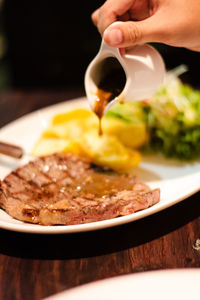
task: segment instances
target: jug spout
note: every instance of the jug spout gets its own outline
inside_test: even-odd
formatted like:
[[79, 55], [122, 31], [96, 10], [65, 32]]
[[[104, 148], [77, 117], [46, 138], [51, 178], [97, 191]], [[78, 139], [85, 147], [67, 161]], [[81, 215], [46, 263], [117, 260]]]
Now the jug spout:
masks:
[[138, 45], [121, 55], [119, 49], [108, 46], [103, 40], [100, 49], [98, 53], [88, 67], [85, 74], [85, 89], [88, 100], [92, 110], [103, 115], [115, 102], [139, 101], [150, 98], [160, 87], [164, 79], [165, 71], [165, 67], [164, 62], [157, 50], [147, 44], [143, 45]]

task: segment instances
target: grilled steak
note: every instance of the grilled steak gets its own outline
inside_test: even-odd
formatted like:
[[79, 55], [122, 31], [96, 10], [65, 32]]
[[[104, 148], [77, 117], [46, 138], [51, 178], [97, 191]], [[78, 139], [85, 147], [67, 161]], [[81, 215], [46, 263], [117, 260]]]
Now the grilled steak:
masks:
[[127, 215], [149, 207], [159, 202], [160, 194], [159, 189], [152, 190], [146, 185], [133, 176], [127, 175], [121, 175], [98, 168], [78, 157], [74, 155], [70, 154], [57, 153], [52, 155], [41, 157], [19, 168], [12, 172], [2, 181], [0, 181], [0, 207], [13, 217], [26, 222], [37, 223], [44, 225], [66, 224], [65, 225], [88, 223], [117, 217]]

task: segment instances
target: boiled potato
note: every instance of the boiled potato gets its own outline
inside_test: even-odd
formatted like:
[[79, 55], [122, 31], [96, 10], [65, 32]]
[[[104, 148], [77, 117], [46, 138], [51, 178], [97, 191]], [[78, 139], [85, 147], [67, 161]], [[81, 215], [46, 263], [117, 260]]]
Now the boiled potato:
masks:
[[65, 139], [47, 138], [45, 138], [41, 137], [34, 147], [32, 151], [34, 155], [38, 156], [47, 155], [57, 152], [60, 152], [64, 150], [69, 144], [71, 142]]
[[67, 139], [75, 139], [79, 137], [83, 134], [84, 130], [83, 124], [77, 120], [71, 120], [71, 121], [56, 125], [52, 126], [51, 126], [44, 131], [42, 135], [44, 138], [48, 138]]
[[88, 158], [88, 156], [85, 152], [81, 145], [82, 143], [82, 141], [81, 140], [77, 141], [73, 141], [61, 139], [53, 138], [41, 138], [36, 144], [33, 149], [32, 153], [37, 156], [47, 155], [58, 152], [70, 152], [79, 155], [83, 156], [86, 158]]
[[71, 120], [83, 119], [87, 119], [91, 117], [91, 116], [94, 117], [94, 113], [92, 111], [85, 109], [76, 109], [71, 111], [59, 114], [58, 114], [53, 118], [52, 123], [54, 125], [61, 124], [67, 122]]
[[137, 167], [141, 160], [141, 156], [139, 152], [126, 147], [119, 141], [117, 137], [109, 135], [105, 135], [99, 136], [96, 131], [90, 131], [84, 135], [83, 140], [83, 144], [82, 146], [91, 158], [93, 162], [97, 164], [97, 165], [106, 166], [114, 170], [119, 171], [124, 171], [132, 168]]
[[103, 118], [102, 123], [103, 135], [99, 136], [98, 133], [99, 121], [96, 115], [90, 111], [85, 109], [77, 109], [65, 113], [59, 114], [54, 117], [50, 126], [43, 132], [41, 137], [33, 149], [33, 154], [40, 156], [62, 151], [63, 152], [70, 152], [84, 157], [95, 164], [111, 168], [117, 171], [126, 171], [132, 168], [137, 167], [141, 160], [141, 156], [139, 152], [133, 149], [141, 146], [145, 143], [147, 135], [145, 126], [141, 123], [132, 123], [113, 118]]
[[[68, 138], [72, 139], [80, 136], [86, 131], [90, 130], [91, 128], [98, 130], [98, 119], [95, 114], [88, 110], [84, 109], [77, 109], [72, 111], [55, 116], [52, 123], [53, 126], [46, 131], [43, 135], [47, 137], [51, 137]], [[144, 145], [147, 140], [147, 133], [146, 126], [144, 122], [137, 122], [133, 123], [124, 121], [116, 118], [109, 118], [107, 117], [102, 119], [102, 128], [104, 134], [114, 135], [119, 138], [122, 143], [126, 146], [134, 148], [138, 148]]]
[[76, 110], [64, 114], [60, 114], [54, 117], [52, 124], [48, 129], [43, 132], [43, 137], [47, 137], [64, 138], [72, 140], [74, 140], [80, 137], [87, 131], [95, 128], [97, 131], [98, 125], [98, 118], [91, 112], [81, 109], [83, 110]]
[[107, 134], [113, 135], [119, 138], [120, 141], [126, 146], [133, 148], [138, 148], [142, 146], [146, 143], [147, 139], [147, 131], [145, 123], [141, 122], [140, 123], [136, 123], [126, 122], [119, 119], [109, 118], [104, 118], [102, 122], [102, 128], [104, 133]]

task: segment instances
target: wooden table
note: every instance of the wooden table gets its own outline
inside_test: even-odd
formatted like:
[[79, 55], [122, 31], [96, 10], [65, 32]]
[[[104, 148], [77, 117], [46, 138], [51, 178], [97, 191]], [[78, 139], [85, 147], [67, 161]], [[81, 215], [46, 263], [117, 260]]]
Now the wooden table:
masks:
[[[108, 229], [91, 232], [57, 235], [40, 235], [19, 233], [4, 230], [0, 230], [0, 299], [7, 300], [22, 300], [40, 299], [64, 290], [89, 282], [118, 275], [144, 271], [171, 268], [183, 268], [200, 267], [200, 247], [198, 243], [200, 236], [200, 193], [197, 193], [184, 201], [170, 208], [153, 215], [132, 223]], [[36, 109], [58, 102], [83, 95], [83, 89], [75, 89], [64, 91], [25, 91], [5, 92], [0, 95], [0, 127], [17, 118]]]

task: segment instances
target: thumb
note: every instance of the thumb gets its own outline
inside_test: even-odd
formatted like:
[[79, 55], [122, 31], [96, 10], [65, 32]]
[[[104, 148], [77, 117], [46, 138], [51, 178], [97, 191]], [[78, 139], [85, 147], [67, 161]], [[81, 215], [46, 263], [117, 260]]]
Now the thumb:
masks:
[[122, 48], [126, 48], [131, 47], [137, 44], [152, 42], [162, 42], [163, 37], [161, 28], [163, 28], [163, 24], [159, 27], [160, 20], [159, 20], [153, 16], [149, 18], [142, 21], [135, 21], [117, 22], [113, 23], [104, 31], [103, 36], [105, 42], [109, 45], [115, 47]]

